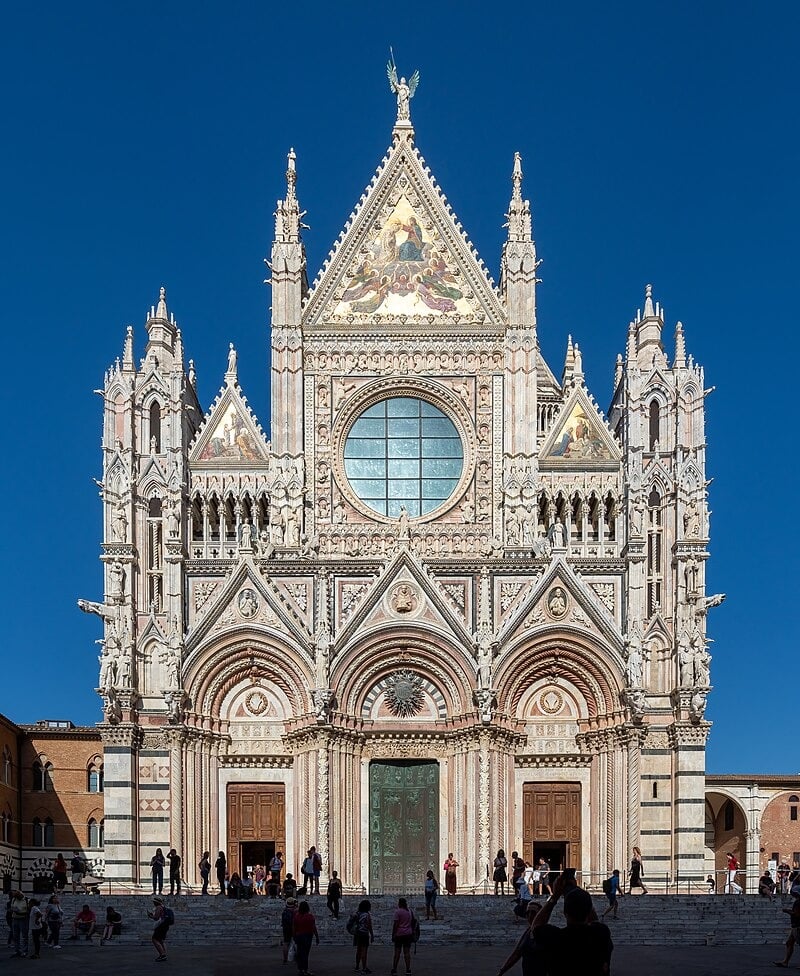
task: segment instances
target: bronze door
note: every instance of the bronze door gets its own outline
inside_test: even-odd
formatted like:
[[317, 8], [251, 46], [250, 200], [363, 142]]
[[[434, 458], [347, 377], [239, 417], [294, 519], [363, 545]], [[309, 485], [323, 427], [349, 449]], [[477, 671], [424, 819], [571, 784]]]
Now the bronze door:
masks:
[[421, 890], [427, 870], [436, 872], [439, 860], [438, 836], [439, 832], [439, 767], [436, 761], [396, 761], [392, 762], [372, 762], [370, 766], [369, 810], [370, 848], [369, 893], [401, 894]]
[[562, 860], [560, 867], [581, 867], [581, 788], [579, 783], [525, 783], [523, 787], [523, 846], [522, 855], [530, 864], [535, 864], [541, 855], [550, 860], [556, 855]]
[[227, 855], [229, 872], [242, 871], [245, 866], [242, 862], [243, 845], [247, 845], [247, 856], [260, 855], [260, 846], [264, 847], [265, 853], [273, 844], [275, 851], [285, 852], [286, 825], [285, 820], [285, 793], [283, 784], [229, 784], [227, 788]]

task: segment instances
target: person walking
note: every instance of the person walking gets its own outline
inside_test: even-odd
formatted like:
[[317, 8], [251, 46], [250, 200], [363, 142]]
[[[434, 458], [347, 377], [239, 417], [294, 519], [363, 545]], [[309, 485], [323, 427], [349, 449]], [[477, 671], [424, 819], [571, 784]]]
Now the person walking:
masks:
[[440, 886], [434, 875], [432, 870], [428, 870], [424, 885], [426, 912], [426, 919], [430, 919], [432, 913], [434, 920], [437, 920], [436, 901]]
[[201, 895], [208, 895], [208, 884], [211, 870], [210, 855], [210, 851], [205, 851], [198, 865], [202, 884]]
[[401, 897], [398, 901], [398, 906], [394, 914], [391, 937], [394, 947], [394, 954], [390, 976], [397, 976], [397, 966], [402, 951], [406, 969], [406, 976], [411, 976], [411, 968], [410, 949], [413, 938], [413, 914], [408, 907], [407, 900]]
[[288, 960], [289, 948], [292, 942], [293, 936], [293, 927], [294, 917], [298, 907], [298, 903], [295, 897], [287, 897], [281, 916], [281, 946], [284, 965]]
[[645, 896], [648, 892], [642, 880], [644, 875], [642, 855], [639, 847], [634, 845], [629, 876], [629, 893], [635, 888], [640, 888], [642, 892]]
[[725, 889], [726, 893], [741, 894], [743, 890], [736, 880], [740, 866], [737, 856], [732, 852], [725, 852], [725, 856], [727, 860], [727, 881]]
[[35, 898], [30, 900], [29, 905], [29, 929], [28, 931], [29, 939], [32, 944], [33, 951], [29, 958], [37, 960], [40, 956], [41, 940], [41, 934], [43, 926], [43, 916], [40, 906], [40, 902]]
[[219, 851], [215, 864], [215, 870], [220, 890], [219, 894], [225, 896], [225, 882], [227, 871], [226, 859], [223, 851]]
[[318, 946], [320, 941], [314, 915], [310, 911], [309, 903], [305, 900], [300, 903], [293, 919], [293, 936], [296, 948], [296, 963], [298, 971], [298, 976], [312, 976], [309, 971], [309, 957], [313, 938]]
[[618, 908], [619, 898], [623, 896], [620, 887], [620, 873], [619, 869], [614, 869], [612, 874], [604, 884], [603, 889], [607, 896], [609, 903], [601, 918], [605, 917], [611, 912], [614, 919], [618, 918]]
[[498, 896], [498, 887], [500, 887], [500, 893], [505, 896], [505, 886], [508, 880], [507, 871], [508, 862], [503, 849], [499, 849], [497, 855], [494, 860], [494, 869], [493, 873], [494, 889], [495, 896]]
[[165, 943], [170, 925], [170, 916], [168, 915], [161, 898], [153, 898], [153, 910], [147, 913], [148, 917], [153, 920], [154, 926], [151, 941], [157, 952], [156, 961], [165, 961], [167, 957], [166, 954]]
[[152, 876], [153, 894], [163, 894], [163, 879], [165, 863], [165, 859], [161, 848], [159, 846], [156, 851], [150, 862], [150, 867]]
[[65, 889], [67, 881], [67, 864], [61, 852], [56, 858], [53, 864], [53, 878], [54, 888], [56, 892], [60, 892]]
[[329, 911], [334, 919], [339, 919], [339, 907], [342, 894], [342, 886], [341, 881], [338, 876], [338, 872], [334, 870], [327, 887], [327, 906]]
[[181, 858], [174, 848], [171, 848], [167, 855], [167, 859], [169, 862], [169, 875], [170, 895], [176, 894], [180, 897], [181, 889], [181, 881], [180, 874]]
[[445, 877], [445, 887], [448, 895], [455, 895], [457, 891], [457, 870], [459, 863], [451, 851], [443, 865]]
[[87, 872], [86, 862], [79, 851], [75, 850], [71, 859], [70, 866], [71, 873], [72, 893], [77, 895], [79, 886], [85, 895], [88, 891], [83, 880]]
[[790, 916], [790, 928], [788, 937], [785, 944], [786, 948], [784, 959], [781, 961], [775, 961], [774, 965], [780, 968], [788, 968], [791, 957], [795, 946], [800, 940], [800, 895], [796, 895], [792, 908], [784, 908], [780, 911]]
[[[374, 934], [371, 915], [371, 903], [367, 898], [360, 902], [352, 922], [353, 942], [356, 949], [355, 960], [355, 971], [370, 975], [371, 971], [367, 966], [369, 946], [374, 939]], [[351, 931], [351, 922], [348, 922], [348, 931]]]
[[46, 906], [44, 915], [48, 930], [46, 943], [56, 949], [61, 949], [60, 942], [60, 932], [63, 921], [63, 910], [60, 904], [60, 899], [58, 894], [53, 894], [50, 898]]

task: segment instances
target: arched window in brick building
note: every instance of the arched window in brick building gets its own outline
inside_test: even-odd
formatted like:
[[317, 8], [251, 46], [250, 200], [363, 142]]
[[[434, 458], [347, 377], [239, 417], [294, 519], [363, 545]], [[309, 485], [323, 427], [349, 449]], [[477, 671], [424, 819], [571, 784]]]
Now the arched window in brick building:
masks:
[[32, 789], [36, 792], [52, 792], [54, 788], [53, 781], [53, 764], [44, 759], [35, 761], [32, 768], [33, 774], [33, 780]]
[[39, 817], [35, 817], [32, 823], [32, 846], [41, 848], [54, 846], [54, 825], [52, 819], [49, 817], [42, 821]]
[[789, 796], [790, 821], [798, 821], [798, 804], [800, 804], [800, 798], [794, 794]]
[[87, 830], [88, 847], [92, 848], [102, 848], [104, 841], [104, 821], [92, 818], [88, 821]]
[[90, 762], [87, 772], [87, 787], [89, 792], [94, 793], [102, 793], [104, 790], [104, 782], [103, 763], [95, 759]]

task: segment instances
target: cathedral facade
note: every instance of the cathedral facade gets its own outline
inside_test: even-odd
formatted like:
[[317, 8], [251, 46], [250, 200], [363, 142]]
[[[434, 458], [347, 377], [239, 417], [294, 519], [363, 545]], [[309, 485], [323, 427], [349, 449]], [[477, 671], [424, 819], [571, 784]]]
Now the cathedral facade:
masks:
[[498, 847], [577, 868], [586, 881], [625, 864], [636, 844], [656, 870], [695, 880], [704, 870], [706, 698], [710, 688], [706, 611], [721, 600], [705, 590], [708, 530], [703, 371], [687, 354], [680, 322], [667, 353], [662, 312], [648, 288], [617, 361], [610, 407], [604, 415], [585, 384], [580, 348], [570, 339], [558, 379], [539, 353], [536, 310], [537, 256], [519, 156], [515, 158], [499, 285], [493, 283], [415, 146], [407, 84], [395, 81], [399, 109], [389, 148], [315, 282], [308, 285], [294, 153], [289, 154], [285, 197], [278, 202], [271, 258], [271, 415], [267, 437], [239, 385], [233, 345], [219, 394], [207, 411], [198, 402], [193, 365], [163, 292], [148, 316], [145, 358], [134, 361], [132, 328], [104, 383], [102, 602], [79, 601], [104, 621], [98, 689], [104, 708], [105, 877], [132, 883], [145, 876], [155, 846], [182, 851], [189, 881], [204, 850], [226, 850], [230, 869], [242, 870], [280, 851], [293, 872], [314, 843], [325, 868], [376, 893], [416, 886], [453, 851], [462, 885], [482, 885]]

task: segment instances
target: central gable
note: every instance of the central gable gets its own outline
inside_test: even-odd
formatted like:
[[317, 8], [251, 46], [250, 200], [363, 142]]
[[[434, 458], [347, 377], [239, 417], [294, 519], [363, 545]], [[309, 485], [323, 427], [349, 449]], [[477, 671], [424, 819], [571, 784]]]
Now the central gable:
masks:
[[304, 314], [304, 327], [344, 327], [364, 325], [423, 325], [503, 327], [503, 312], [495, 288], [415, 148], [404, 140], [397, 141], [366, 192], [311, 291]]

